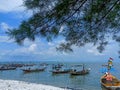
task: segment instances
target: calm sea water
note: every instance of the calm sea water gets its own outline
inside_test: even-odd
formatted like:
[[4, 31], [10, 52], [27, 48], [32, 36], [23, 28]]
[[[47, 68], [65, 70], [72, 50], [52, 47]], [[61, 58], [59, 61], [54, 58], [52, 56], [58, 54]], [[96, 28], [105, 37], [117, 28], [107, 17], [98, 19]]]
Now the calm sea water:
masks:
[[[101, 87], [100, 82], [100, 78], [103, 74], [102, 72], [101, 74], [101, 70], [102, 66], [101, 65], [105, 63], [83, 63], [85, 64], [87, 68], [91, 68], [91, 70], [89, 74], [88, 75], [80, 76], [72, 76], [69, 74], [62, 74], [54, 75], [50, 72], [51, 68], [52, 63], [53, 64], [56, 64], [56, 62], [44, 62], [49, 64], [47, 68], [44, 72], [30, 73], [25, 74], [22, 70], [18, 68], [17, 70], [4, 71], [0, 71], [0, 79], [15, 80], [30, 82], [35, 83], [45, 84], [59, 87], [63, 87], [78, 88], [82, 90], [104, 90]], [[114, 63], [114, 67], [116, 71], [112, 72], [116, 77], [120, 79], [120, 63]], [[64, 63], [68, 68], [70, 65], [77, 64], [84, 64], [79, 62], [75, 63], [69, 63], [71, 62], [67, 63], [68, 62]], [[33, 62], [39, 64], [43, 62]], [[33, 63], [32, 61], [31, 63]]]

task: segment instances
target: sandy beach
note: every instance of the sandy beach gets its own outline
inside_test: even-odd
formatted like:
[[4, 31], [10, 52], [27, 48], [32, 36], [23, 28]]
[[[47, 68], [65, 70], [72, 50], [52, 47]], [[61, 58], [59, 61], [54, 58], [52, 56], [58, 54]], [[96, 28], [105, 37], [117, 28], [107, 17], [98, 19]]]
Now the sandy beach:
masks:
[[39, 84], [25, 82], [21, 81], [9, 80], [0, 80], [0, 90], [68, 90], [66, 89], [60, 88], [52, 86]]

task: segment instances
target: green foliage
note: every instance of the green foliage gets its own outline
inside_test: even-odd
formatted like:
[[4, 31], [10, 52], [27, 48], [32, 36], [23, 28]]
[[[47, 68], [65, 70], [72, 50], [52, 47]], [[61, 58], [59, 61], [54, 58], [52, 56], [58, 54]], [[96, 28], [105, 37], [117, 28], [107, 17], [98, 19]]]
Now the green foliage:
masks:
[[[107, 41], [107, 36], [112, 37], [114, 37], [114, 40], [119, 41], [118, 39], [120, 31], [120, 0], [24, 0], [24, 6], [28, 8], [26, 9], [32, 10], [34, 11], [33, 16], [30, 17], [27, 21], [23, 21], [19, 27], [18, 28], [18, 29], [9, 30], [8, 35], [12, 38], [14, 38], [16, 42], [21, 43], [27, 38], [34, 41], [36, 36], [40, 36], [46, 38], [46, 40], [50, 41], [52, 40], [59, 35], [61, 35], [65, 37], [66, 43], [64, 43], [60, 44], [60, 47], [57, 47], [57, 50], [69, 52], [67, 51], [73, 51], [71, 48], [72, 45], [78, 46], [80, 47], [86, 45], [87, 43], [91, 43], [94, 45], [98, 45], [97, 49], [101, 52], [105, 49], [105, 47], [109, 41]], [[64, 30], [60, 31], [61, 26], [64, 26]]]

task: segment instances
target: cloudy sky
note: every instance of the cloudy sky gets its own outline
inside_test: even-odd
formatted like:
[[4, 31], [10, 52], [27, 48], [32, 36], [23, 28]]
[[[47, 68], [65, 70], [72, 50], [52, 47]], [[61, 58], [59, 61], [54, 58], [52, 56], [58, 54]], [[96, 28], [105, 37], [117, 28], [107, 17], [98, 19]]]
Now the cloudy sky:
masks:
[[64, 42], [64, 39], [60, 38], [61, 39], [57, 39], [51, 42], [48, 42], [41, 38], [37, 38], [35, 42], [31, 42], [27, 40], [25, 40], [24, 45], [20, 46], [15, 43], [14, 40], [9, 40], [9, 38], [5, 33], [8, 29], [9, 28], [16, 28], [20, 25], [21, 21], [26, 19], [30, 17], [31, 16], [31, 12], [26, 10], [26, 9], [23, 5], [23, 1], [21, 0], [0, 0], [0, 61], [10, 61], [17, 60], [15, 61], [34, 60], [39, 60], [56, 61], [83, 61], [87, 62], [98, 61], [107, 61], [108, 58], [111, 57], [115, 59], [117, 61], [119, 61], [118, 55], [117, 51], [119, 47], [117, 45], [114, 41], [110, 40], [109, 44], [106, 48], [106, 49], [103, 53], [99, 53], [96, 49], [96, 46], [89, 45], [85, 45], [87, 46], [81, 48], [75, 47], [74, 46], [74, 51], [73, 53], [69, 53], [57, 52], [55, 48], [57, 46], [62, 42]]

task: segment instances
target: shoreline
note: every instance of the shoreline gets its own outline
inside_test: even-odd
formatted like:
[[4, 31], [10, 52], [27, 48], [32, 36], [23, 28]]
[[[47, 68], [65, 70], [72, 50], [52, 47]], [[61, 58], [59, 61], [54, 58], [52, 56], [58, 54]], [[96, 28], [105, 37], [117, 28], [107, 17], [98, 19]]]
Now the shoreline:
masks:
[[48, 85], [40, 84], [31, 83], [22, 81], [12, 80], [4, 80], [0, 79], [0, 86], [1, 90], [69, 90], [67, 89], [66, 89], [58, 87]]

